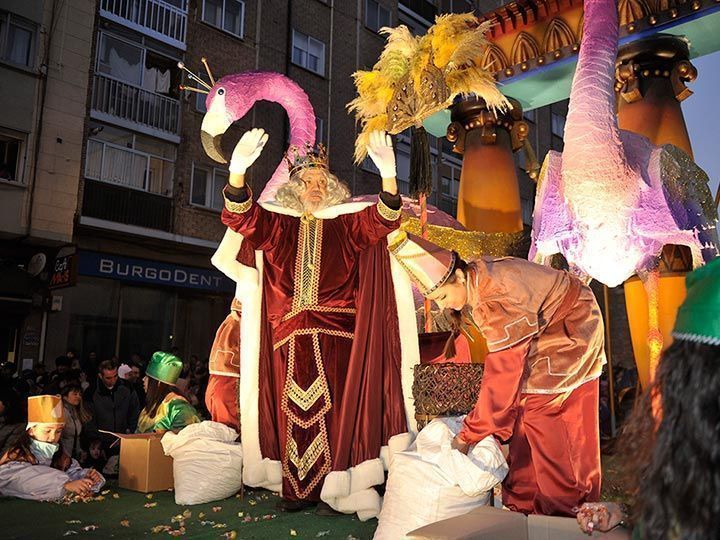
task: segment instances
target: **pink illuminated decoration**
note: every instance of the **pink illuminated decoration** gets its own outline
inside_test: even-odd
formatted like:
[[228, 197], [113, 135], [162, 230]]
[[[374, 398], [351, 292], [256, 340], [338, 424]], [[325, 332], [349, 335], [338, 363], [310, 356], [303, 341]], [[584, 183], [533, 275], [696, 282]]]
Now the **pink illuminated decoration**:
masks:
[[[284, 108], [289, 118], [290, 130], [290, 147], [298, 147], [298, 153], [303, 154], [307, 145], [311, 147], [315, 145], [316, 128], [314, 111], [308, 97], [299, 85], [283, 74], [271, 72], [246, 72], [226, 76], [215, 82], [209, 91], [206, 101], [207, 112], [203, 120], [201, 137], [205, 150], [209, 157], [224, 164], [228, 161], [221, 148], [221, 138], [230, 125], [244, 117], [258, 101], [276, 102]], [[273, 200], [277, 191], [289, 178], [288, 167], [285, 159], [281, 159], [277, 168], [258, 198], [259, 202]], [[281, 133], [269, 133], [270, 137], [282, 137]], [[262, 127], [261, 120], [257, 127]]]
[[577, 67], [572, 84], [563, 153], [549, 151], [539, 181], [533, 225], [532, 242], [529, 259], [546, 263], [553, 254], [562, 253], [575, 273], [585, 278], [593, 278], [611, 287], [617, 286], [637, 272], [642, 278], [655, 269], [664, 245], [671, 244], [689, 246], [695, 267], [717, 256], [717, 211], [704, 203], [711, 198], [705, 173], [682, 151], [671, 145], [655, 146], [645, 137], [619, 129], [615, 113], [614, 75], [618, 36], [617, 6], [614, 0], [585, 1], [584, 30]]

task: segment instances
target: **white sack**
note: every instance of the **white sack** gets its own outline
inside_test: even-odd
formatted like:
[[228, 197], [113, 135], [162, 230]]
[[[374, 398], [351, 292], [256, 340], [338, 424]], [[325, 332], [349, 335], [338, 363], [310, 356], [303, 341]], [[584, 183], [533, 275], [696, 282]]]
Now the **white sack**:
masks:
[[224, 424], [208, 421], [188, 425], [178, 433], [166, 432], [161, 441], [165, 454], [173, 457], [174, 490], [176, 505], [189, 505], [207, 503], [227, 498], [238, 492], [242, 485], [242, 445], [235, 441], [239, 434]]

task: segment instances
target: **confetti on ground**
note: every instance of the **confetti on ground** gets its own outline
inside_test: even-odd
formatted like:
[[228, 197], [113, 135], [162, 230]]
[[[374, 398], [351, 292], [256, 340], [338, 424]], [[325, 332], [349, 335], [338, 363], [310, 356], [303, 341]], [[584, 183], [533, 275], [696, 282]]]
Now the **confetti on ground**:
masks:
[[145, 503], [144, 506], [146, 508], [152, 508], [157, 506], [157, 502], [153, 502], [151, 503]]
[[218, 523], [213, 525], [212, 524], [212, 528], [226, 528], [227, 526], [227, 524], [223, 523]]
[[319, 531], [316, 535], [316, 537], [322, 537], [327, 536], [330, 534], [330, 530], [327, 530], [323, 531]]
[[212, 506], [212, 511], [216, 513], [221, 511], [222, 510], [222, 506], [214, 506], [213, 508]]
[[78, 532], [74, 530], [68, 530], [62, 535], [64, 536], [68, 536], [78, 534]]
[[198, 518], [201, 519], [205, 517], [205, 513], [204, 512], [200, 512], [198, 515]]
[[79, 520], [69, 520], [64, 523], [68, 524], [79, 524], [82, 522]]
[[253, 522], [253, 518], [249, 516], [247, 516], [243, 518], [243, 523]]
[[168, 525], [159, 525], [152, 527], [151, 531], [155, 534], [157, 534], [163, 532], [168, 532], [172, 530], [172, 527]]
[[99, 526], [97, 525], [89, 525], [84, 527], [80, 530], [87, 532], [92, 531], [99, 529]]
[[101, 492], [101, 495], [106, 495], [110, 493], [112, 491], [108, 489], [109, 490], [105, 490]]
[[175, 537], [184, 535], [186, 531], [185, 527], [180, 527], [179, 529], [175, 530], [171, 530], [167, 531], [169, 535]]
[[192, 517], [192, 513], [189, 509], [185, 509], [182, 514], [184, 518], [188, 519]]
[[297, 536], [297, 531], [294, 529], [290, 529], [289, 533], [291, 537], [292, 536]]
[[248, 502], [251, 506], [255, 506], [257, 503], [258, 502], [254, 499], [249, 499]]
[[200, 521], [200, 523], [202, 526], [213, 525], [215, 524], [215, 522], [210, 520], [204, 520]]
[[120, 497], [119, 493], [113, 493], [112, 497], [115, 499], [119, 499]]
[[147, 494], [146, 497], [147, 499], [151, 499], [153, 498], [153, 494], [151, 493], [152, 494]]
[[128, 519], [123, 519], [125, 520], [121, 520], [120, 524], [124, 527], [130, 527], [130, 523]]
[[234, 531], [229, 531], [225, 533], [224, 532], [223, 538], [225, 538], [227, 540], [236, 540], [237, 538], [237, 532], [233, 530]]

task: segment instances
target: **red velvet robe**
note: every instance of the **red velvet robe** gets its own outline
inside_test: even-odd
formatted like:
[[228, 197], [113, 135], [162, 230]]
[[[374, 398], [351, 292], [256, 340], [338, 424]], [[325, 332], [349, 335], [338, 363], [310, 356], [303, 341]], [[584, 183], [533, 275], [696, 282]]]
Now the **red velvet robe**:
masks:
[[393, 435], [407, 431], [400, 375], [400, 351], [397, 315], [385, 237], [399, 226], [399, 219], [386, 219], [396, 213], [381, 202], [355, 213], [324, 220], [312, 216], [294, 217], [268, 211], [245, 197], [233, 195], [228, 188], [226, 195], [230, 201], [223, 213], [223, 222], [263, 252], [263, 324], [261, 330], [259, 420], [260, 446], [263, 457], [282, 462], [284, 498], [318, 500], [324, 477], [332, 470], [344, 470], [365, 460], [378, 458], [381, 446]]

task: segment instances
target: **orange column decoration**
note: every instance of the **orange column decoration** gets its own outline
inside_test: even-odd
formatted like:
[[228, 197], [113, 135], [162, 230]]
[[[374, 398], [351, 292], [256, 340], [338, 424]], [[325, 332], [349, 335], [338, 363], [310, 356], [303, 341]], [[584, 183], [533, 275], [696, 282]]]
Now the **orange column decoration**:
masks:
[[498, 115], [489, 110], [482, 99], [467, 99], [451, 107], [452, 124], [448, 127], [447, 139], [454, 144], [454, 150], [464, 156], [458, 198], [458, 219], [467, 229], [485, 232], [517, 232], [523, 229], [519, 188], [513, 151], [519, 149], [527, 135], [528, 127], [522, 120], [522, 108], [515, 100], [511, 100], [513, 108], [506, 113]]
[[[490, 233], [501, 232], [517, 232], [523, 230], [522, 215], [518, 180], [513, 152], [523, 148], [528, 132], [528, 126], [522, 119], [522, 108], [517, 101], [510, 99], [512, 107], [508, 112], [497, 115], [487, 107], [483, 99], [466, 99], [451, 107], [451, 122], [447, 132], [447, 139], [454, 144], [453, 150], [463, 156], [458, 202], [458, 219], [467, 229]], [[486, 341], [475, 327], [469, 330], [471, 354], [474, 362], [482, 362], [487, 354]], [[540, 167], [532, 167], [535, 175]]]
[[[693, 93], [684, 85], [697, 77], [697, 69], [690, 63], [687, 42], [674, 36], [655, 36], [637, 41], [620, 48], [616, 65], [616, 85], [619, 128], [645, 135], [655, 145], [672, 144], [680, 148], [692, 157], [692, 148], [680, 103]], [[660, 343], [664, 351], [672, 342], [671, 334], [678, 308], [685, 298], [685, 274], [692, 269], [691, 256], [685, 247], [665, 246], [660, 263], [658, 275], [652, 276], [656, 298], [649, 298], [639, 278], [633, 277], [624, 284], [628, 317], [634, 354], [642, 388], [646, 390], [653, 380]], [[654, 325], [661, 335], [651, 335]]]

